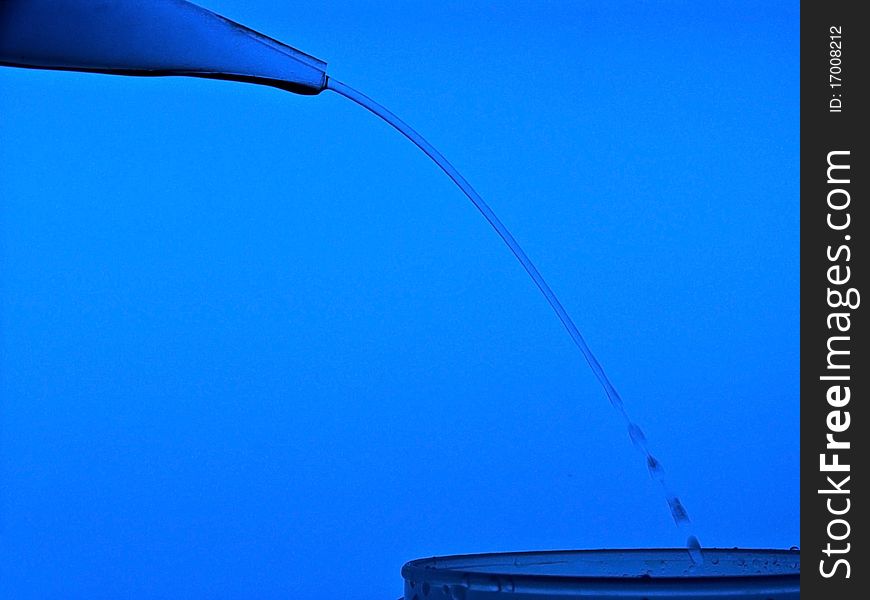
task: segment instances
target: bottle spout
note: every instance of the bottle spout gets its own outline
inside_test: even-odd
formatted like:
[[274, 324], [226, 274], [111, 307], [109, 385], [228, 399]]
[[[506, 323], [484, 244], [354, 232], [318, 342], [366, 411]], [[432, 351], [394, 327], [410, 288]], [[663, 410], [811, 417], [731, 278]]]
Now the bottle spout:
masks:
[[0, 0], [0, 65], [35, 68], [146, 76], [181, 75], [258, 83], [308, 95], [318, 94], [326, 88], [327, 79], [325, 62], [184, 0]]

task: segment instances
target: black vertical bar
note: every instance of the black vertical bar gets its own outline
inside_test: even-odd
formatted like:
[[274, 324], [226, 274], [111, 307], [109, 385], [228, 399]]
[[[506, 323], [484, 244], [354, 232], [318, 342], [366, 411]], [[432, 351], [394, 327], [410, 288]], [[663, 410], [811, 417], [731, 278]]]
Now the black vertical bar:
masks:
[[870, 22], [858, 15], [862, 2], [803, 2], [801, 10], [801, 501], [801, 594], [806, 598], [866, 598], [870, 590], [864, 525], [867, 497], [858, 490], [869, 488], [864, 456], [869, 454], [866, 425], [870, 364], [865, 351], [868, 336], [861, 295], [866, 290], [867, 270], [866, 239], [870, 234], [867, 190], [866, 111], [870, 109], [865, 91], [868, 69], [867, 44]]

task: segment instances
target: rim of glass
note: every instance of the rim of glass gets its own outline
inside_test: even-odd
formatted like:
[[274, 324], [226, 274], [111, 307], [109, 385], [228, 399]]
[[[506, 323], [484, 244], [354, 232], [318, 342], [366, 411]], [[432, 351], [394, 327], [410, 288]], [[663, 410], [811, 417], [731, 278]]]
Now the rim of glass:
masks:
[[[800, 571], [800, 551], [777, 549], [711, 548], [702, 550], [706, 567], [694, 568], [686, 548], [659, 548], [645, 549], [562, 550], [470, 554], [418, 559], [405, 563], [401, 574], [408, 583], [435, 581], [439, 584], [473, 586], [493, 586], [512, 588], [553, 584], [574, 584], [607, 586], [646, 585], [657, 584], [662, 586], [695, 584], [721, 586], [790, 587], [798, 584]], [[647, 572], [633, 572], [623, 565], [627, 560], [652, 566]], [[589, 563], [570, 574], [570, 564]], [[767, 561], [762, 569], [751, 561]], [[654, 574], [657, 567], [663, 574]]]

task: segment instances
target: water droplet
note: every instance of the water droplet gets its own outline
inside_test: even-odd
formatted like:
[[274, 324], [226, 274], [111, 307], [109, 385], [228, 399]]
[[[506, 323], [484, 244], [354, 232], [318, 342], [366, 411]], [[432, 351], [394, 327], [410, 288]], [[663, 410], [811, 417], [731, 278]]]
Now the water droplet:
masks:
[[634, 423], [630, 423], [628, 429], [629, 435], [634, 445], [640, 450], [645, 453], [647, 452], [647, 441], [644, 433], [638, 425]]
[[647, 464], [650, 476], [657, 480], [662, 480], [664, 476], [664, 470], [661, 464], [655, 457], [648, 453], [647, 458]]
[[670, 496], [667, 500], [673, 519], [678, 526], [688, 524], [690, 521], [688, 514], [685, 508], [678, 497], [674, 496]]
[[697, 537], [693, 535], [690, 535], [687, 540], [687, 548], [691, 559], [694, 565], [698, 566], [702, 565], [704, 561], [700, 543]]

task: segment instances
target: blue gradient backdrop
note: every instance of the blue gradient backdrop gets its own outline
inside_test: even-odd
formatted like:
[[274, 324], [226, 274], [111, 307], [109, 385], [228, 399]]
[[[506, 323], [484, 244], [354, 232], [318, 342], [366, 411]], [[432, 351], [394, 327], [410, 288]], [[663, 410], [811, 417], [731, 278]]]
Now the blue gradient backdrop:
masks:
[[[245, 84], [178, 78], [151, 79], [0, 69], [0, 596], [13, 598], [318, 598], [396, 598], [403, 561], [432, 554], [555, 548], [680, 546], [682, 542], [656, 486], [578, 351], [522, 269], [461, 193], [412, 145], [363, 110], [331, 92], [312, 99]], [[330, 62], [330, 73], [390, 107], [439, 147], [501, 215], [564, 302], [645, 431], [706, 546], [785, 547], [798, 544], [798, 7], [796, 2], [432, 3], [213, 0], [206, 6]]]

